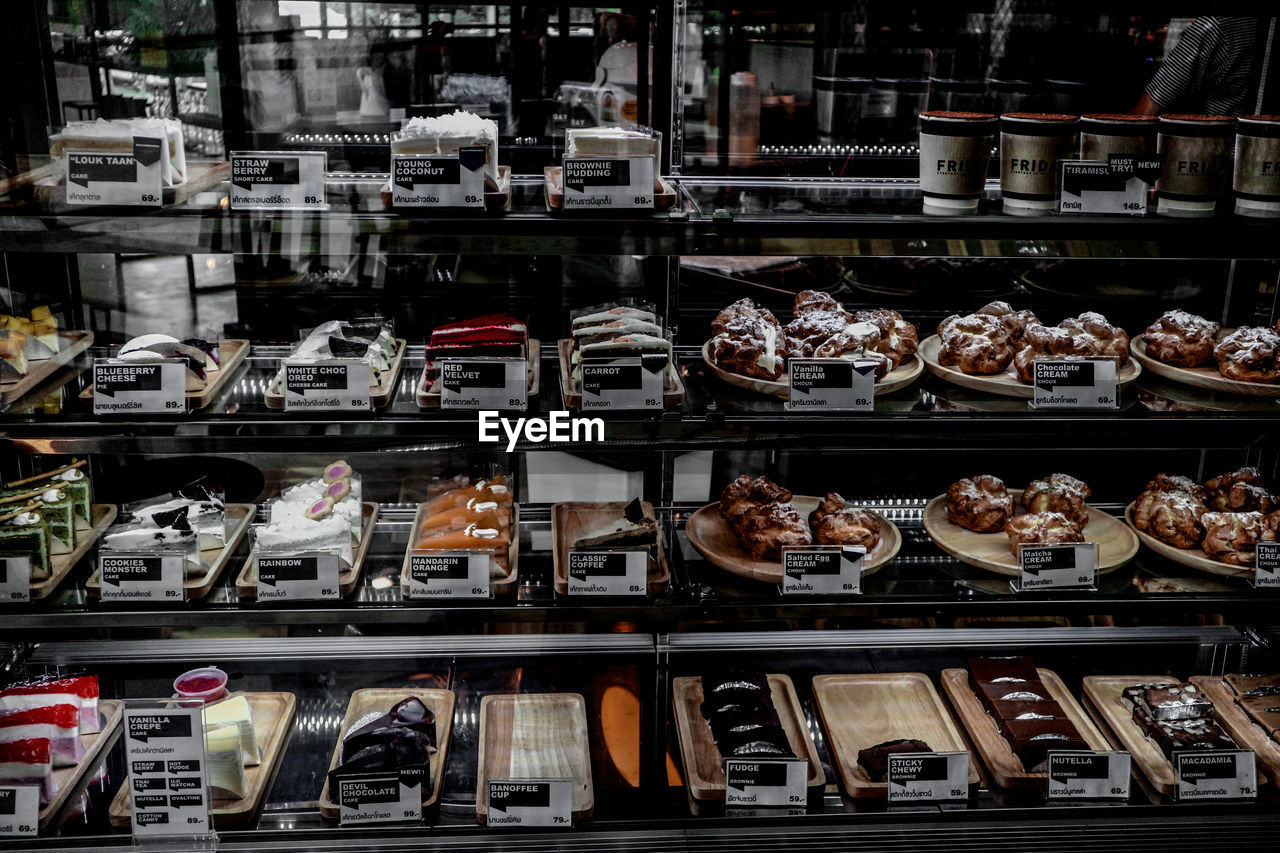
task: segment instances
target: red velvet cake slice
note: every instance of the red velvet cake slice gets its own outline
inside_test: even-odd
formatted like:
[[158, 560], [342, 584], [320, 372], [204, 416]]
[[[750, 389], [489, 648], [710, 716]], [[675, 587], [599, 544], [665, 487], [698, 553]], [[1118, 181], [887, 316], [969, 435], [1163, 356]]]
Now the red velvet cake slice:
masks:
[[56, 766], [74, 766], [83, 758], [84, 752], [79, 733], [79, 709], [69, 704], [60, 704], [36, 708], [0, 712], [0, 743], [7, 743], [23, 740], [44, 738], [49, 740], [53, 761]]
[[79, 708], [80, 734], [97, 733], [100, 729], [98, 709], [99, 689], [97, 677], [90, 675], [61, 678], [52, 678], [17, 684], [0, 689], [0, 711], [28, 709], [60, 704], [70, 704]]

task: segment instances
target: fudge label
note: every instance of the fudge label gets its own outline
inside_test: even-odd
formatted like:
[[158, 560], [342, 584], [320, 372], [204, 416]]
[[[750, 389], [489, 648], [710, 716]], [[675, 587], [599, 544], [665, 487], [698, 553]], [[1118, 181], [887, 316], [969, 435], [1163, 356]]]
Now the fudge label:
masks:
[[31, 557], [19, 556], [0, 557], [0, 603], [17, 603], [30, 601], [31, 565]]
[[370, 391], [371, 371], [369, 364], [360, 361], [335, 359], [301, 364], [285, 363], [283, 397], [285, 411], [369, 411], [371, 407]]
[[422, 802], [429, 773], [425, 765], [398, 768], [396, 771], [355, 774], [343, 774], [335, 777], [336, 789], [331, 796], [338, 802], [340, 825], [346, 825], [418, 821], [422, 819]]
[[650, 156], [620, 158], [564, 157], [562, 170], [563, 204], [565, 210], [616, 209], [652, 209], [654, 205], [654, 162]]
[[962, 751], [957, 752], [923, 753], [901, 753], [888, 755], [887, 784], [889, 804], [956, 801], [968, 800], [970, 755]]
[[574, 780], [570, 778], [549, 779], [490, 779], [487, 788], [487, 823], [488, 827], [503, 826], [569, 827], [572, 823], [572, 805]]
[[583, 359], [580, 364], [582, 400], [580, 409], [647, 410], [659, 410], [663, 408], [663, 395], [666, 371], [670, 359], [664, 354], [647, 354], [642, 356], [610, 359]]
[[649, 553], [647, 549], [592, 550], [584, 549], [567, 551], [567, 582], [569, 595], [598, 596], [644, 596], [647, 592]]
[[1048, 796], [1052, 799], [1119, 800], [1128, 801], [1131, 766], [1131, 758], [1128, 752], [1048, 751], [1047, 756]]
[[39, 819], [39, 797], [40, 791], [37, 786], [0, 786], [0, 837], [23, 836], [34, 836], [38, 835]]
[[338, 555], [321, 553], [278, 556], [257, 555], [255, 559], [257, 567], [257, 600], [262, 601], [284, 601], [330, 599], [338, 599], [340, 595], [339, 577], [341, 569], [341, 560]]
[[162, 146], [168, 142], [157, 137], [133, 137], [133, 154], [80, 152], [69, 151], [65, 154], [64, 169], [66, 175], [65, 196], [67, 205], [121, 205], [154, 207], [162, 204], [163, 155]]
[[1178, 801], [1189, 801], [1215, 799], [1251, 799], [1257, 797], [1256, 755], [1248, 750], [1174, 751], [1173, 757], [1175, 773], [1178, 778]]
[[182, 359], [167, 359], [142, 363], [135, 361], [116, 359], [95, 359], [93, 363], [93, 409], [95, 415], [126, 414], [181, 414], [187, 411], [186, 390], [187, 365]]
[[[186, 558], [182, 555], [128, 554], [113, 553], [99, 555], [100, 600], [105, 601], [137, 602], [144, 601], [180, 602], [186, 599], [184, 583]], [[193, 551], [197, 545], [192, 542]]]
[[[1151, 159], [1127, 155], [1112, 155], [1112, 162], [1073, 160], [1062, 160], [1062, 189], [1058, 212], [1065, 214], [1113, 214], [1144, 215], [1147, 211], [1148, 186], [1154, 181], [1150, 168]], [[1159, 174], [1159, 162], [1157, 158], [1155, 175]]]
[[1016, 591], [1024, 592], [1070, 588], [1093, 588], [1096, 584], [1096, 560], [1098, 547], [1096, 543], [1071, 543], [1055, 545], [1020, 545], [1018, 549], [1021, 576], [1013, 583]]
[[270, 210], [323, 210], [328, 208], [325, 192], [325, 174], [327, 170], [327, 156], [325, 152], [231, 152], [230, 167], [231, 172], [229, 198], [230, 208], [235, 211]]
[[124, 712], [124, 735], [134, 838], [170, 835], [198, 835], [210, 832], [208, 785], [204, 771], [203, 701], [195, 700], [126, 700]]
[[789, 410], [872, 411], [874, 407], [875, 362], [865, 360], [827, 359], [793, 359], [788, 360], [789, 397], [784, 407]]
[[409, 570], [408, 597], [414, 599], [459, 598], [485, 599], [492, 598], [490, 583], [491, 567], [491, 554], [463, 551], [451, 552], [413, 550], [409, 555]]
[[483, 208], [486, 148], [477, 146], [460, 149], [459, 154], [451, 156], [429, 155], [393, 154], [391, 164], [391, 189], [393, 206], [399, 208]]
[[783, 547], [782, 552], [783, 574], [782, 591], [784, 595], [860, 595], [860, 582], [863, 562], [866, 552], [864, 546], [813, 546], [799, 548]]
[[1032, 407], [1036, 409], [1118, 409], [1119, 400], [1115, 360], [1107, 358], [1074, 358], [1068, 360], [1046, 356], [1033, 359], [1034, 393]]
[[1264, 588], [1273, 589], [1280, 588], [1280, 542], [1260, 542], [1255, 545], [1255, 571], [1253, 581], [1254, 588]]
[[724, 760], [724, 772], [726, 783], [725, 806], [784, 807], [803, 806], [807, 801], [807, 786], [808, 764], [803, 758], [729, 758]]
[[441, 390], [440, 403], [442, 408], [469, 410], [525, 410], [528, 404], [529, 362], [523, 358], [449, 358], [439, 361]]

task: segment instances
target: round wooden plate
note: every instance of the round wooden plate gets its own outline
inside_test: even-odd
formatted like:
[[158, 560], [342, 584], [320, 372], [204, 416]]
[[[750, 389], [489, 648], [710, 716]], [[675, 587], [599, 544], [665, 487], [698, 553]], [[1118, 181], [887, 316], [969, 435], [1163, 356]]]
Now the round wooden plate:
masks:
[[[789, 395], [789, 382], [758, 379], [727, 371], [715, 364], [710, 356], [709, 351], [711, 341], [706, 341], [702, 349], [702, 358], [713, 374], [727, 383], [746, 390], [786, 399]], [[912, 356], [905, 360], [896, 368], [875, 384], [875, 395], [879, 396], [895, 392], [912, 384], [923, 373], [924, 365], [918, 357]]]
[[[1029, 399], [1034, 397], [1033, 385], [1019, 381], [1012, 363], [1002, 373], [991, 375], [967, 374], [955, 368], [942, 365], [938, 360], [941, 344], [939, 336], [935, 334], [921, 340], [917, 354], [923, 359], [926, 368], [932, 373], [949, 382], [963, 387], [996, 395]], [[1117, 375], [1118, 386], [1122, 388], [1134, 382], [1142, 372], [1142, 365], [1131, 359], [1119, 369]]]
[[[977, 533], [948, 521], [945, 494], [932, 499], [924, 510], [923, 523], [926, 532], [938, 547], [947, 553], [968, 564], [1009, 576], [1019, 576], [1020, 565], [1010, 548], [1008, 536], [1003, 532]], [[1090, 505], [1088, 522], [1084, 530], [1085, 541], [1098, 543], [1098, 575], [1113, 571], [1131, 560], [1139, 550], [1139, 541], [1132, 529], [1122, 521]]]
[[[1134, 359], [1155, 374], [1179, 383], [1202, 389], [1239, 395], [1280, 397], [1280, 383], [1249, 382], [1229, 379], [1221, 374], [1216, 366], [1186, 368], [1168, 364], [1157, 360], [1146, 353], [1144, 334], [1131, 338], [1130, 349]], [[1218, 338], [1229, 335], [1235, 329], [1223, 329]]]
[[[759, 560], [743, 548], [733, 530], [719, 514], [719, 501], [700, 507], [686, 522], [686, 531], [690, 544], [708, 561], [725, 570], [749, 579], [778, 584], [783, 583], [782, 563]], [[864, 557], [862, 575], [866, 577], [883, 567], [896, 556], [902, 545], [902, 538], [899, 530], [891, 521], [876, 513], [872, 512], [880, 522], [881, 541]], [[802, 517], [806, 517], [822, 502], [820, 497], [794, 495], [793, 501]]]
[[1136, 501], [1130, 503], [1125, 509], [1125, 520], [1144, 545], [1161, 556], [1180, 564], [1211, 574], [1229, 577], [1242, 577], [1251, 575], [1253, 571], [1252, 567], [1230, 565], [1213, 559], [1200, 550], [1178, 548], [1162, 541], [1141, 530], [1137, 529], [1133, 522], [1133, 512]]

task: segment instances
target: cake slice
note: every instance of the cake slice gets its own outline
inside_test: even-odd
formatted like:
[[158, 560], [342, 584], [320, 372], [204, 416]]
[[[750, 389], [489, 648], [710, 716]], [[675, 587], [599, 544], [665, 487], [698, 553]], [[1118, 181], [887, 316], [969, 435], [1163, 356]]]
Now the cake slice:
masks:
[[40, 803], [50, 803], [57, 794], [57, 787], [52, 775], [53, 769], [51, 744], [47, 738], [33, 738], [0, 744], [0, 785], [29, 786], [39, 787]]
[[457, 154], [462, 147], [478, 146], [485, 148], [485, 168], [486, 186], [489, 191], [497, 191], [498, 163], [498, 127], [496, 121], [460, 110], [444, 116], [416, 117], [410, 120], [401, 131], [392, 135], [391, 150], [392, 154], [445, 155]]
[[66, 491], [72, 502], [77, 528], [84, 529], [90, 526], [92, 515], [92, 492], [90, 480], [83, 469], [87, 466], [87, 460], [76, 460], [69, 465], [26, 478], [7, 483], [0, 491], [0, 499], [27, 492], [37, 488], [44, 489], [56, 487]]
[[206, 760], [206, 779], [215, 799], [240, 799], [249, 792], [242, 759], [241, 731], [237, 725], [228, 725], [219, 728], [207, 729], [204, 733]]
[[164, 118], [144, 118], [108, 119], [100, 118], [94, 121], [69, 122], [60, 132], [49, 137], [51, 156], [59, 161], [67, 151], [84, 152], [132, 154], [134, 150], [134, 136], [140, 136], [161, 139], [161, 178], [164, 186], [177, 186], [187, 179], [185, 149], [181, 125], [177, 120]]
[[0, 330], [0, 380], [7, 381], [16, 381], [27, 375], [29, 368], [29, 363], [25, 354], [25, 349], [28, 336], [21, 332], [10, 330]]
[[148, 362], [166, 359], [180, 359], [186, 364], [186, 391], [202, 391], [208, 383], [209, 362], [206, 352], [198, 347], [184, 343], [170, 336], [162, 334], [149, 334], [134, 338], [122, 345], [116, 356], [120, 360], [135, 362]]
[[594, 128], [571, 128], [566, 130], [566, 144], [565, 157], [605, 157], [610, 158], [633, 157], [647, 157], [653, 160], [655, 178], [660, 174], [659, 163], [660, 141], [655, 135], [638, 130], [630, 130], [617, 127], [598, 127]]
[[656, 518], [646, 512], [642, 503], [638, 497], [630, 502], [619, 516], [605, 521], [581, 532], [571, 543], [570, 548], [647, 548], [656, 547], [658, 542], [658, 526]]
[[71, 704], [79, 710], [79, 725], [81, 735], [101, 731], [98, 711], [99, 689], [97, 675], [78, 676], [43, 678], [11, 685], [0, 689], [0, 711], [28, 709], [60, 704]]
[[230, 725], [238, 729], [243, 766], [258, 766], [261, 762], [261, 754], [256, 735], [251, 708], [245, 695], [237, 695], [204, 707], [204, 728], [207, 733]]
[[488, 554], [490, 558], [490, 576], [496, 578], [505, 577], [509, 572], [509, 554], [512, 532], [509, 526], [504, 527], [499, 521], [495, 512], [486, 514], [480, 521], [468, 525], [460, 530], [453, 530], [420, 537], [415, 542], [415, 550], [438, 551], [474, 551]]
[[76, 705], [63, 703], [38, 707], [0, 711], [0, 744], [36, 738], [43, 738], [49, 740], [53, 766], [74, 766], [83, 758], [84, 752], [79, 730], [79, 709]]
[[31, 578], [34, 582], [50, 578], [52, 567], [53, 541], [49, 526], [35, 501], [24, 504], [0, 506], [0, 556], [29, 558]]
[[500, 526], [504, 529], [510, 525], [510, 504], [502, 504], [485, 495], [468, 501], [464, 506], [447, 509], [423, 519], [418, 532], [420, 537], [435, 535], [439, 533], [464, 529], [468, 525], [481, 521], [488, 514], [495, 515]]
[[510, 487], [506, 485], [504, 476], [500, 475], [487, 480], [479, 481], [468, 486], [439, 495], [426, 503], [427, 515], [434, 515], [449, 509], [468, 506], [475, 501], [493, 501], [500, 505], [510, 506], [513, 502], [513, 496]]
[[630, 321], [644, 323], [657, 324], [656, 314], [652, 311], [644, 308], [629, 306], [617, 306], [605, 309], [591, 310], [574, 318], [571, 322], [571, 330], [576, 331], [583, 328], [619, 321]]

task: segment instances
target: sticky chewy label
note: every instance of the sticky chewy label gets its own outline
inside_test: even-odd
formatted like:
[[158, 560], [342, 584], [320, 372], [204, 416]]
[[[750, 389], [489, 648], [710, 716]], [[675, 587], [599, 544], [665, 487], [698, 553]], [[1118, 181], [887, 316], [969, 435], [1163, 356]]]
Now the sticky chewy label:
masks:
[[1037, 409], [1081, 409], [1118, 408], [1119, 403], [1115, 361], [1108, 358], [1084, 358], [1067, 360], [1047, 357], [1035, 359], [1033, 363], [1034, 396], [1032, 406]]
[[779, 758], [725, 759], [724, 770], [726, 782], [725, 806], [745, 806], [788, 807], [806, 804], [807, 799], [807, 779], [808, 765], [805, 760], [797, 758], [785, 759]]
[[486, 149], [482, 147], [462, 148], [457, 156], [392, 154], [391, 189], [393, 206], [400, 208], [484, 208], [484, 177]]
[[100, 586], [99, 593], [101, 601], [160, 601], [177, 602], [185, 599], [184, 577], [186, 559], [181, 555], [162, 555], [139, 553], [99, 555]]
[[1185, 801], [1216, 799], [1251, 799], [1257, 797], [1256, 756], [1252, 751], [1243, 750], [1237, 751], [1198, 751], [1179, 751], [1174, 753], [1174, 766], [1178, 780], [1178, 800]]
[[607, 551], [573, 550], [567, 551], [568, 591], [570, 595], [618, 596], [641, 596], [647, 593], [647, 582], [649, 555], [646, 549]]
[[670, 360], [663, 354], [649, 354], [645, 356], [610, 359], [584, 359], [580, 364], [582, 397], [581, 409], [650, 410], [663, 408], [664, 375]]
[[400, 767], [396, 772], [353, 774], [336, 777], [337, 789], [332, 795], [339, 805], [340, 825], [405, 822], [421, 820], [424, 789], [428, 775], [426, 766]]
[[916, 803], [966, 800], [968, 796], [969, 756], [967, 752], [946, 752], [942, 753], [916, 753], [890, 754], [888, 758], [887, 785], [889, 803]]
[[370, 388], [371, 373], [369, 365], [363, 362], [348, 360], [329, 360], [302, 364], [284, 363], [285, 372], [283, 396], [285, 411], [367, 411], [371, 409]]
[[186, 412], [186, 363], [179, 359], [143, 362], [115, 359], [95, 359], [93, 365], [93, 410], [96, 415], [126, 414], [180, 414]]
[[870, 411], [874, 409], [875, 363], [870, 361], [854, 361], [842, 359], [794, 359], [788, 359], [789, 398], [784, 406], [789, 410]]
[[563, 161], [562, 178], [564, 209], [652, 209], [654, 205], [654, 184], [653, 161], [651, 157], [605, 158], [565, 157]]
[[230, 156], [230, 205], [232, 210], [326, 209], [325, 174], [327, 167], [327, 155], [323, 152], [233, 152]]
[[339, 581], [341, 559], [335, 554], [315, 554], [290, 556], [256, 556], [258, 577], [257, 588], [258, 601], [280, 601], [326, 599], [340, 598]]
[[29, 557], [13, 556], [11, 557], [0, 557], [0, 603], [17, 603], [30, 601], [31, 562]]
[[124, 714], [126, 761], [129, 769], [129, 788], [134, 836], [192, 835], [210, 832], [208, 793], [204, 771], [205, 759], [203, 737], [202, 712], [200, 707], [156, 709], [131, 706], [127, 702]]
[[1261, 543], [1255, 545], [1255, 571], [1253, 583], [1256, 588], [1280, 588], [1280, 543], [1275, 542]]
[[0, 786], [0, 837], [19, 836], [34, 836], [38, 835], [39, 819], [39, 789], [34, 786]]
[[1051, 799], [1118, 800], [1127, 800], [1129, 795], [1131, 760], [1128, 752], [1050, 751], [1047, 756], [1048, 795]]
[[528, 380], [528, 361], [522, 358], [489, 358], [451, 359], [440, 360], [441, 407], [468, 410], [523, 410], [527, 408]]
[[[1113, 214], [1142, 215], [1146, 213], [1149, 183], [1144, 177], [1150, 172], [1146, 159], [1127, 156], [1114, 162], [1062, 160], [1062, 190], [1059, 209], [1062, 214]], [[1159, 174], [1159, 161], [1155, 160], [1155, 174]]]
[[855, 595], [860, 593], [860, 581], [865, 549], [861, 546], [834, 546], [807, 548], [782, 548], [783, 572], [782, 593], [792, 595]]
[[102, 205], [160, 206], [162, 202], [162, 147], [166, 142], [158, 138], [138, 136], [133, 138], [133, 153], [67, 152], [64, 159], [66, 204], [75, 206]]
[[490, 575], [491, 570], [489, 554], [466, 552], [414, 551], [410, 553], [409, 578], [409, 597], [414, 599], [423, 598], [491, 598]]
[[1020, 545], [1019, 550], [1020, 572], [1017, 589], [1026, 591], [1068, 588], [1092, 588], [1096, 583], [1096, 543], [1074, 543], [1057, 545]]
[[489, 827], [510, 826], [569, 827], [572, 823], [572, 800], [574, 783], [572, 779], [489, 779], [487, 794], [487, 823]]

